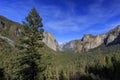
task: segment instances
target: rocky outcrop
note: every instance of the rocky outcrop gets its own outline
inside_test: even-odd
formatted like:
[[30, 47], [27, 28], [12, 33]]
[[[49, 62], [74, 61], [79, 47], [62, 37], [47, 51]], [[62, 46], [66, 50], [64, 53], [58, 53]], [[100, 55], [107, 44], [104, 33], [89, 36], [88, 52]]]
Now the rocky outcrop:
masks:
[[89, 35], [87, 38], [85, 37], [82, 38], [86, 38], [86, 40], [82, 39], [84, 40], [82, 40], [84, 44], [83, 47], [84, 51], [88, 51], [90, 49], [96, 48], [97, 47], [104, 43], [104, 39], [106, 38], [106, 35], [102, 34], [104, 35], [93, 36]]
[[105, 43], [107, 45], [118, 43], [120, 42], [120, 25], [117, 26], [117, 27], [112, 30], [111, 30], [106, 34], [107, 36]]
[[0, 39], [2, 39], [6, 41], [8, 43], [13, 47], [14, 47], [14, 41], [13, 41], [10, 39], [6, 37], [0, 35]]
[[59, 49], [59, 45], [55, 38], [54, 39], [54, 35], [48, 32], [45, 32], [44, 35], [45, 38], [43, 40], [44, 43], [50, 48], [56, 51], [57, 50]]
[[4, 22], [0, 20], [0, 29], [6, 28], [6, 27]]
[[107, 46], [111, 44], [116, 44], [120, 43], [120, 26], [117, 26], [117, 27], [109, 31], [108, 33], [100, 35], [95, 36], [90, 34], [86, 35], [84, 35], [82, 39], [78, 40], [74, 40], [69, 42], [63, 45], [65, 46], [62, 47], [63, 51], [67, 51], [82, 52], [87, 51], [91, 49], [95, 48], [103, 44], [105, 44]]

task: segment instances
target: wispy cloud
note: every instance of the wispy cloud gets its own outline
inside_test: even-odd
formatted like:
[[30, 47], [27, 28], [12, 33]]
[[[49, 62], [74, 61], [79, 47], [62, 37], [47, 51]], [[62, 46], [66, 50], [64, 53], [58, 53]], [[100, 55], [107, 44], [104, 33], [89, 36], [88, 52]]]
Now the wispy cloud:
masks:
[[87, 33], [91, 34], [95, 34], [95, 35], [107, 33], [108, 31], [116, 27], [118, 26], [116, 25], [120, 25], [120, 22], [114, 22], [112, 23], [103, 25], [105, 26], [105, 27], [97, 30], [93, 29], [87, 31]]
[[67, 33], [65, 32], [77, 31], [79, 28], [78, 24], [75, 23], [74, 18], [73, 19], [67, 11], [65, 11], [63, 12], [59, 7], [53, 6], [43, 6], [38, 10], [42, 12], [41, 16], [42, 14], [44, 16], [44, 20], [42, 21], [45, 21], [44, 27], [45, 25], [48, 29], [49, 28], [53, 30], [62, 33], [60, 32], [65, 33], [63, 32]]
[[[112, 18], [120, 14], [120, 9], [119, 11], [120, 5], [118, 5], [120, 2], [118, 4], [118, 1], [115, 1], [112, 5], [107, 7], [103, 7], [103, 1], [105, 0], [99, 0], [88, 6], [89, 8], [85, 10], [88, 12], [88, 13], [84, 15], [78, 14], [74, 11], [77, 9], [75, 4], [70, 2], [68, 3], [66, 3], [68, 7], [69, 8], [71, 9], [68, 9], [72, 11], [64, 11], [63, 13], [63, 10], [56, 6], [49, 6], [51, 5], [41, 7], [41, 11], [44, 16], [45, 14], [48, 20], [49, 17], [49, 20], [45, 22], [45, 26], [49, 28], [50, 29], [57, 31], [55, 32], [66, 33], [70, 33], [71, 31], [76, 32], [74, 31], [78, 32], [79, 30], [79, 32], [83, 30], [87, 30], [85, 29], [92, 27], [90, 28], [95, 27], [92, 25], [99, 24], [105, 24], [106, 22], [107, 21]], [[103, 25], [106, 27], [109, 27], [105, 25]], [[72, 15], [75, 14], [77, 15]]]
[[71, 32], [78, 31], [79, 30], [79, 26], [75, 23], [68, 19], [66, 19], [62, 21], [52, 21], [45, 24], [45, 26], [47, 26], [52, 29], [58, 32], [62, 33]]

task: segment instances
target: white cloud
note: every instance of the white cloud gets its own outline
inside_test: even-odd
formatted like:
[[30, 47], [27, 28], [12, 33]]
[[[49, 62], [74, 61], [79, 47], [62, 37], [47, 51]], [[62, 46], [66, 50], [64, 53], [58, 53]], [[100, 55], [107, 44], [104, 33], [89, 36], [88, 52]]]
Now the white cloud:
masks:
[[68, 19], [66, 19], [62, 21], [51, 21], [46, 23], [45, 26], [47, 26], [52, 29], [56, 31], [61, 33], [65, 33], [73, 31], [78, 31], [79, 30], [79, 26], [75, 23], [74, 23], [70, 20]]

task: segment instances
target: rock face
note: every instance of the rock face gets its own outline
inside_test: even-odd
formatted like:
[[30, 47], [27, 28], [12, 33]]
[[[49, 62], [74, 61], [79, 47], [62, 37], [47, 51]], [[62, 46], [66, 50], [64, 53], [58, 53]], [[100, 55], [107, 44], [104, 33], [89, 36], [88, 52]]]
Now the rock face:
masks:
[[[84, 50], [83, 49], [83, 42], [80, 40], [74, 40], [69, 42], [65, 44], [64, 43], [62, 50], [64, 51], [68, 51], [70, 52], [73, 51], [71, 52], [75, 51], [76, 52]], [[79, 45], [80, 44], [82, 45]]]
[[5, 23], [4, 22], [0, 20], [0, 28], [3, 28], [1, 29], [5, 28]]
[[55, 38], [54, 39], [54, 35], [50, 34], [52, 33], [46, 32], [44, 34], [45, 38], [43, 40], [44, 43], [50, 48], [56, 51], [59, 47], [59, 45]]
[[0, 39], [2, 39], [6, 41], [6, 43], [7, 41], [9, 45], [10, 44], [13, 48], [14, 46], [14, 41], [13, 41], [10, 39], [6, 37], [0, 35]]
[[67, 51], [82, 52], [87, 51], [91, 49], [95, 48], [103, 44], [105, 44], [107, 46], [111, 44], [116, 44], [120, 43], [120, 26], [118, 25], [117, 27], [109, 31], [108, 33], [100, 35], [95, 36], [90, 34], [86, 35], [84, 35], [82, 39], [78, 40], [74, 40], [69, 42], [63, 45], [65, 46], [62, 47], [63, 51]]
[[85, 39], [82, 39], [83, 43], [84, 43], [83, 48], [84, 50], [82, 51], [88, 51], [90, 49], [96, 48], [97, 47], [104, 43], [104, 38], [105, 40], [106, 35], [102, 34], [104, 35], [93, 36], [91, 35], [87, 35], [87, 38], [86, 36], [82, 37]]
[[107, 33], [107, 37], [105, 42], [107, 46], [108, 45], [113, 44], [120, 43], [120, 25], [119, 25], [114, 29], [112, 30]]

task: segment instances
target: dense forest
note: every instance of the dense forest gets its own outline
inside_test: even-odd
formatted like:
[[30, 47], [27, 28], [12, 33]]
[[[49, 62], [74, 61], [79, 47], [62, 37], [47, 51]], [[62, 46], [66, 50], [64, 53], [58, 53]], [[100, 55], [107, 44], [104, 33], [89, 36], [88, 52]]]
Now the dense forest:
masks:
[[[94, 49], [87, 51], [89, 52], [77, 53], [71, 53], [56, 51], [54, 51], [46, 46], [42, 41], [43, 37], [44, 38], [43, 34], [44, 30], [43, 27], [42, 20], [35, 8], [33, 8], [28, 15], [22, 25], [22, 29], [23, 29], [19, 38], [16, 40], [15, 47], [11, 47], [7, 42], [1, 39], [0, 40], [0, 80], [120, 80], [120, 44], [117, 44], [108, 46], [102, 45]], [[5, 33], [0, 33], [7, 35]]]

